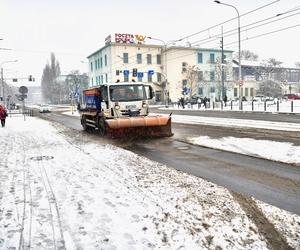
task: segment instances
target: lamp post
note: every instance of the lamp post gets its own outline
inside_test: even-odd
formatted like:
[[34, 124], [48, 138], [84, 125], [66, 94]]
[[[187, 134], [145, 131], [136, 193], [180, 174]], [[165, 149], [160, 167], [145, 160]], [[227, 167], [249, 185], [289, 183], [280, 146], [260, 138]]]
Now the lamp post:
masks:
[[2, 91], [2, 95], [4, 106], [6, 101], [5, 94], [5, 88], [3, 74], [3, 69], [2, 65], [7, 63], [11, 63], [16, 62], [19, 60], [15, 60], [11, 61], [7, 61], [1, 62], [0, 66], [1, 68], [1, 81]]
[[169, 105], [169, 86], [167, 78], [167, 51], [166, 53], [167, 45], [169, 45], [171, 43], [176, 42], [181, 40], [182, 39], [177, 40], [173, 40], [166, 42], [163, 40], [158, 38], [150, 37], [146, 37], [149, 39], [159, 41], [163, 43], [162, 52], [161, 54], [163, 55], [163, 52], [165, 52], [164, 59], [164, 65], [165, 63], [164, 70], [164, 75], [163, 73], [165, 80], [166, 88], [165, 92], [166, 91], [165, 95], [166, 99], [166, 107], [170, 106]]
[[241, 46], [240, 23], [240, 15], [238, 10], [235, 6], [228, 4], [220, 2], [222, 1], [215, 0], [214, 2], [218, 4], [224, 5], [227, 6], [234, 8], [237, 13], [238, 19], [238, 47], [239, 47], [238, 51], [239, 69], [239, 77], [238, 81], [239, 87], [239, 108], [241, 111], [241, 92], [242, 80], [241, 63]]

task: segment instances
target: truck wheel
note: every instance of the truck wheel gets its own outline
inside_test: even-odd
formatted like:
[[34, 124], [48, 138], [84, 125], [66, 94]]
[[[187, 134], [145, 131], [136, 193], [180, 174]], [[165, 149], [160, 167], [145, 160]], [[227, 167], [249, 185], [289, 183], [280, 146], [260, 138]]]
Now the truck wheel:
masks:
[[90, 128], [87, 124], [86, 120], [86, 116], [84, 114], [81, 119], [81, 122], [82, 126], [85, 131], [89, 131], [90, 129]]
[[98, 129], [98, 133], [102, 136], [105, 136], [106, 134], [106, 126], [105, 119], [103, 117], [99, 117], [97, 124]]

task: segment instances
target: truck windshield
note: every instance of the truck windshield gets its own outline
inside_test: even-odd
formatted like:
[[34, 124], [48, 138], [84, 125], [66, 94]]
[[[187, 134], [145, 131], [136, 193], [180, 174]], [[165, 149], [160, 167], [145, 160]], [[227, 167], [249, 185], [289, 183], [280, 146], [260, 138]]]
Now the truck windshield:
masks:
[[118, 85], [114, 86], [110, 86], [110, 95], [111, 101], [121, 101], [119, 102], [126, 101], [135, 101], [144, 100], [146, 99], [145, 90], [143, 85]]

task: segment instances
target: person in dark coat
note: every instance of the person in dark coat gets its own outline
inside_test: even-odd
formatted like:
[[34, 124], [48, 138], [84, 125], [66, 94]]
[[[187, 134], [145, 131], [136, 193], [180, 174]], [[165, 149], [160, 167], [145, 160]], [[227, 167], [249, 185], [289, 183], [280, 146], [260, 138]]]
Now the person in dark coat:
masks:
[[185, 108], [185, 102], [183, 97], [181, 97], [180, 100], [181, 105], [184, 110]]
[[2, 127], [5, 127], [5, 121], [7, 116], [7, 112], [4, 106], [0, 105], [0, 118]]
[[205, 109], [207, 106], [206, 107], [207, 103], [208, 99], [205, 97], [204, 96], [203, 102]]
[[225, 108], [228, 100], [227, 95], [226, 94], [223, 99], [225, 106]]

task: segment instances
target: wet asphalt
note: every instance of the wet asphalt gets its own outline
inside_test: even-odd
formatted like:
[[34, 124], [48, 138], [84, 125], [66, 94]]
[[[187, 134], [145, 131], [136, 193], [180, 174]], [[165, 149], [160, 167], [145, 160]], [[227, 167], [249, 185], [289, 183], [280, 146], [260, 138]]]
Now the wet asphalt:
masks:
[[[99, 142], [110, 143], [132, 151], [148, 158], [179, 170], [205, 179], [221, 186], [248, 196], [252, 196], [260, 200], [300, 215], [300, 166], [296, 166], [223, 151], [194, 145], [186, 142], [186, 137], [192, 137], [206, 135], [216, 138], [220, 138], [226, 136], [243, 137], [259, 139], [263, 139], [294, 143], [296, 145], [300, 145], [300, 137], [299, 133], [257, 130], [253, 129], [236, 129], [195, 125], [189, 125], [173, 124], [172, 128], [174, 136], [168, 138], [127, 141], [109, 140], [104, 140], [99, 135]], [[69, 128], [77, 130], [82, 132], [82, 128], [78, 117], [74, 117], [66, 116], [55, 112], [48, 114], [41, 114], [41, 117], [58, 122]], [[300, 117], [296, 115], [270, 115], [270, 117], [260, 114], [246, 114], [244, 119], [253, 119], [292, 122], [300, 122]], [[216, 112], [205, 112], [205, 115], [212, 117], [214, 113], [216, 117], [223, 117], [229, 115], [229, 112], [223, 112], [227, 114], [216, 114]], [[234, 118], [243, 119], [243, 113], [236, 112], [229, 117]]]

